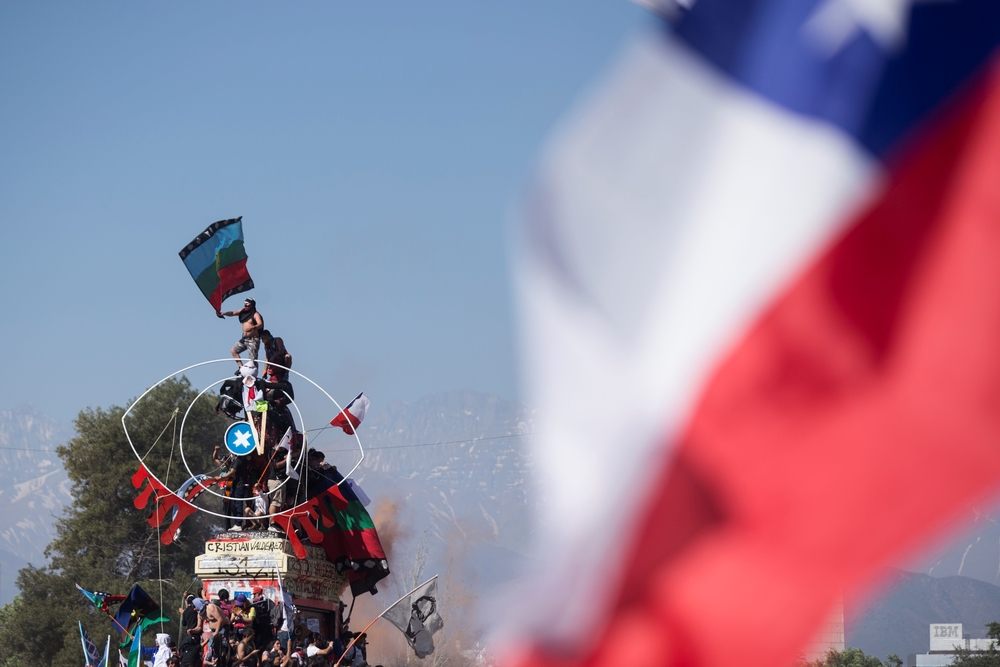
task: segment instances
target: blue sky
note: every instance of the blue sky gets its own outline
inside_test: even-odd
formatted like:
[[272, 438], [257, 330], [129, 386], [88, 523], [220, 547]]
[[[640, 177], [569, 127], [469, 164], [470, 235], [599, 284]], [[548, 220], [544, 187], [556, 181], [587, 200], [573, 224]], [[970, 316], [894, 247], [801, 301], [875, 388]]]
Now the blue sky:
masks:
[[83, 407], [122, 404], [168, 373], [198, 361], [226, 356], [239, 334], [236, 320], [218, 321], [176, 255], [187, 242], [215, 220], [242, 215], [255, 297], [270, 329], [284, 338], [298, 368], [345, 401], [362, 389], [378, 403], [465, 388], [517, 398], [516, 352], [507, 260], [507, 221], [540, 147], [557, 120], [609, 65], [628, 37], [652, 26], [644, 11], [623, 0], [384, 3], [331, 1], [322, 2], [4, 3], [0, 11], [0, 302], [6, 382], [0, 384], [0, 410], [29, 401], [49, 416], [68, 421]]

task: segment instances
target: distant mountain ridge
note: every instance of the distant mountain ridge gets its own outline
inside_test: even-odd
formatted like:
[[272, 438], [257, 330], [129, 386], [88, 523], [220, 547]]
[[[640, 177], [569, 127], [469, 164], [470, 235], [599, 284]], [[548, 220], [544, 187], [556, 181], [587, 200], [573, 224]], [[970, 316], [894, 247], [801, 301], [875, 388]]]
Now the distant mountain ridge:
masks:
[[0, 603], [9, 602], [17, 592], [14, 585], [17, 570], [29, 564], [40, 565], [44, 563], [44, 550], [54, 535], [54, 524], [63, 507], [71, 500], [69, 480], [54, 449], [74, 435], [71, 426], [45, 416], [28, 403], [10, 410], [0, 411], [0, 503], [5, 509], [0, 515]]
[[478, 544], [492, 543], [512, 552], [527, 551], [533, 506], [532, 463], [526, 444], [534, 428], [534, 411], [521, 403], [471, 391], [462, 391], [428, 395], [412, 403], [397, 401], [372, 412], [358, 433], [370, 448], [356, 477], [371, 497], [396, 500], [403, 509], [403, 520], [410, 533], [425, 533], [436, 542], [447, 543], [451, 536], [462, 534], [467, 542]]
[[1000, 620], [1000, 587], [969, 577], [961, 576], [933, 577], [926, 574], [892, 570], [886, 572], [884, 593], [869, 603], [846, 603], [846, 637], [848, 646], [862, 649], [865, 653], [883, 659], [890, 653], [895, 653], [905, 660], [909, 653], [926, 653], [929, 649], [929, 624], [934, 623], [963, 623], [963, 631], [974, 637], [986, 637], [986, 623]]
[[[422, 541], [431, 558], [427, 568], [438, 567], [444, 558], [454, 560], [458, 543], [463, 544], [462, 566], [483, 574], [488, 581], [507, 576], [515, 569], [512, 564], [527, 550], [531, 523], [531, 461], [525, 444], [533, 429], [533, 412], [521, 403], [471, 391], [431, 394], [413, 402], [394, 401], [384, 405], [374, 404], [358, 433], [368, 452], [355, 477], [375, 502], [369, 509], [375, 515], [381, 502], [390, 501], [397, 508], [386, 539], [408, 547], [400, 553], [401, 565], [412, 558], [416, 542]], [[74, 435], [72, 427], [44, 415], [28, 404], [0, 412], [0, 500], [7, 510], [0, 516], [0, 604], [14, 597], [16, 571], [28, 563], [44, 564], [44, 549], [54, 535], [53, 526], [63, 507], [71, 501], [70, 486], [55, 449]], [[313, 444], [328, 452], [328, 462], [349, 467], [354, 445], [344, 436], [330, 433]]]

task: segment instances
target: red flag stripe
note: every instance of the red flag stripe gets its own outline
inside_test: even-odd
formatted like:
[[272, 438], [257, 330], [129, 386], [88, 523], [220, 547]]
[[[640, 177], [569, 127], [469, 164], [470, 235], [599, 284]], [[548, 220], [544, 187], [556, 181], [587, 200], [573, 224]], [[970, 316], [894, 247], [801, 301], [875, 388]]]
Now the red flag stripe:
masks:
[[[997, 67], [899, 161], [883, 194], [766, 313], [716, 370], [686, 428], [673, 466], [663, 474], [636, 539], [612, 622], [584, 664], [755, 666], [790, 664], [838, 594], [866, 580], [878, 565], [912, 547], [951, 517], [961, 504], [982, 497], [1000, 477], [1000, 225], [1000, 72]], [[535, 653], [524, 664], [581, 664]], [[753, 644], [755, 660], [749, 663], [742, 647]]]

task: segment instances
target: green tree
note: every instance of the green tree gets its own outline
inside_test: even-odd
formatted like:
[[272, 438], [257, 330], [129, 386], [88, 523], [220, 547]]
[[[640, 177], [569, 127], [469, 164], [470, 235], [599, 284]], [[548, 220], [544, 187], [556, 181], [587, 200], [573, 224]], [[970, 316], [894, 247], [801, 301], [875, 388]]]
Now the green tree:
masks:
[[960, 667], [1000, 667], [1000, 654], [993, 645], [988, 651], [974, 651], [963, 649], [957, 650], [952, 665]]
[[[855, 648], [849, 648], [842, 651], [838, 651], [833, 649], [829, 650], [825, 657], [819, 660], [805, 663], [805, 667], [883, 667], [882, 661], [875, 657], [866, 655], [861, 649]], [[892, 658], [899, 660], [897, 656], [893, 655], [887, 659], [886, 665], [890, 665], [895, 663], [889, 662]]]
[[[108, 634], [117, 640], [110, 621], [92, 607], [74, 587], [77, 582], [86, 589], [125, 594], [136, 582], [161, 604], [174, 621], [163, 629], [176, 637], [177, 608], [184, 590], [199, 587], [192, 575], [195, 556], [203, 551], [204, 540], [220, 527], [218, 519], [199, 512], [185, 521], [182, 533], [170, 546], [160, 545], [158, 531], [146, 524], [151, 508], [138, 510], [132, 505], [137, 493], [131, 480], [139, 465], [128, 443], [120, 421], [126, 409], [114, 405], [106, 410], [87, 408], [75, 420], [76, 436], [57, 450], [71, 482], [73, 500], [56, 524], [56, 535], [45, 551], [49, 564], [41, 567], [29, 566], [20, 571], [16, 582], [20, 592], [13, 602], [0, 609], [0, 667], [78, 667], [82, 658], [77, 623], [80, 619], [99, 645]], [[198, 394], [184, 378], [160, 384], [136, 406], [127, 419], [132, 439], [149, 469], [174, 490], [189, 476], [181, 461], [178, 440], [181, 417]], [[195, 474], [212, 470], [211, 449], [219, 441], [229, 420], [214, 413], [215, 396], [206, 395], [192, 407], [183, 431], [184, 453]]]
[[[952, 664], [961, 667], [1000, 667], [1000, 652], [997, 651], [996, 643], [993, 643], [988, 651], [974, 651], [961, 649], [956, 652], [956, 656]], [[1000, 640], [1000, 623], [993, 622], [986, 624], [987, 632], [987, 637], [994, 640]]]

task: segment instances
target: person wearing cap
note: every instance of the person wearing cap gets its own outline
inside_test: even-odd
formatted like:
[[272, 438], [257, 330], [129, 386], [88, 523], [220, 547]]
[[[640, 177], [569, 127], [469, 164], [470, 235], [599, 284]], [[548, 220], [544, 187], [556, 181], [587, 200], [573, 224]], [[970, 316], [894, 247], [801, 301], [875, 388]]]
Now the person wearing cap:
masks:
[[232, 620], [235, 625], [244, 627], [251, 626], [254, 622], [256, 618], [256, 609], [252, 606], [247, 598], [242, 592], [235, 596], [232, 611]]
[[264, 326], [263, 318], [256, 309], [256, 304], [254, 298], [246, 298], [243, 309], [225, 312], [217, 311], [218, 317], [237, 316], [242, 324], [242, 336], [232, 349], [231, 353], [239, 366], [243, 366], [241, 354], [245, 349], [248, 353], [249, 362], [255, 365], [261, 340], [260, 336]]

